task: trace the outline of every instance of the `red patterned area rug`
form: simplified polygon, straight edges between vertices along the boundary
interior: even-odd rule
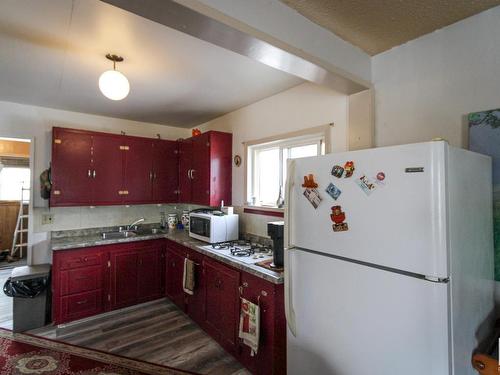
[[[102,375],[138,375],[153,374],[184,375],[190,373],[154,364],[105,353],[38,337],[22,334],[15,334],[10,331],[0,329],[0,374],[11,375]]]

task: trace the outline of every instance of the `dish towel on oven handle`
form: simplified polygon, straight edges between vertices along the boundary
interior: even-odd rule
[[[195,271],[195,263],[186,257],[184,260],[183,279],[183,288],[184,292],[190,295],[194,294],[195,283],[195,279],[194,275]]]
[[[251,357],[257,354],[259,344],[260,326],[260,309],[259,305],[253,303],[241,297],[240,319],[239,330],[239,337],[244,340],[242,342],[251,348]]]

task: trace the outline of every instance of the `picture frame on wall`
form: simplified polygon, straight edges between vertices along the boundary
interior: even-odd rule
[[[471,113],[468,116],[469,140],[469,150],[487,155],[492,158],[492,163],[493,199],[494,235],[495,280],[500,281],[500,108],[496,109]]]

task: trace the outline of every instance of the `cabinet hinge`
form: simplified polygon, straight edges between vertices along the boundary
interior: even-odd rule
[[[111,262],[109,260],[107,263],[108,268],[112,267],[111,266]]]
[[[60,139],[54,139],[54,143],[57,144],[61,144],[62,142],[62,140]]]
[[[52,193],[54,195],[61,195],[61,191],[59,190],[53,190]]]
[[[127,151],[129,150],[129,146],[124,145],[120,145],[119,148],[121,150]]]

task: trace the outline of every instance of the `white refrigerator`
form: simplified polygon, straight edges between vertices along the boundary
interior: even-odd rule
[[[481,337],[480,327],[493,309],[493,246],[491,158],[449,146],[446,142],[438,141],[331,154],[289,161],[286,190],[285,233],[285,308],[287,320],[287,373],[293,375],[393,375],[418,375],[473,374],[471,355]]]

